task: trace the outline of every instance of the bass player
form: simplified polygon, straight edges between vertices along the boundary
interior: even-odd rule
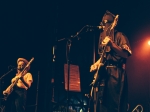
[[[11,103],[10,106],[8,105],[6,105],[5,110],[7,112],[25,112],[26,98],[26,96],[28,88],[30,88],[33,81],[32,74],[28,72],[30,70],[30,66],[27,67],[26,66],[28,63],[28,61],[26,59],[22,58],[18,58],[17,63],[17,72],[15,77],[11,80],[11,84],[15,82],[18,78],[20,78],[14,86],[13,88],[13,92],[10,88],[10,85],[4,92],[3,90],[3,94],[7,96],[7,95],[11,94],[10,95],[8,99]],[[24,70],[25,66],[26,67],[26,69]],[[11,108],[8,108],[9,106]],[[20,72],[22,72],[23,70],[23,73]],[[12,110],[9,110],[10,109]]]

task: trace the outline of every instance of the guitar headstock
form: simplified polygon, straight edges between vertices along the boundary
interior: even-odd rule
[[[114,29],[117,24],[119,15],[116,15],[116,16],[111,26],[110,30]]]
[[[34,57],[32,57],[32,58],[28,63],[25,68],[29,67],[29,66],[34,59]]]

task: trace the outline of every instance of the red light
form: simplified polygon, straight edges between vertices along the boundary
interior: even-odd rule
[[[148,41],[148,45],[150,45],[150,41]]]

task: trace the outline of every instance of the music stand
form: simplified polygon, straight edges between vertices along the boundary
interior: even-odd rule
[[[68,67],[68,64],[64,64],[64,77],[65,85],[65,89],[67,92],[67,112],[69,112],[69,105],[70,99],[69,92],[72,92],[70,91],[75,92],[81,92],[80,79],[80,77],[79,66],[70,64]],[[68,68],[69,66],[69,70],[68,72]]]
[[[65,87],[66,92],[67,90],[70,91],[77,92],[81,92],[80,79],[79,66],[70,64],[70,71],[69,80],[69,84],[68,81],[68,75],[67,71],[68,69],[68,65],[66,64],[64,64],[64,73]]]

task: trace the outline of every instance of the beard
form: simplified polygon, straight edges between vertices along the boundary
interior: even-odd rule
[[[19,71],[23,71],[24,68],[20,68],[22,67],[18,68]]]

